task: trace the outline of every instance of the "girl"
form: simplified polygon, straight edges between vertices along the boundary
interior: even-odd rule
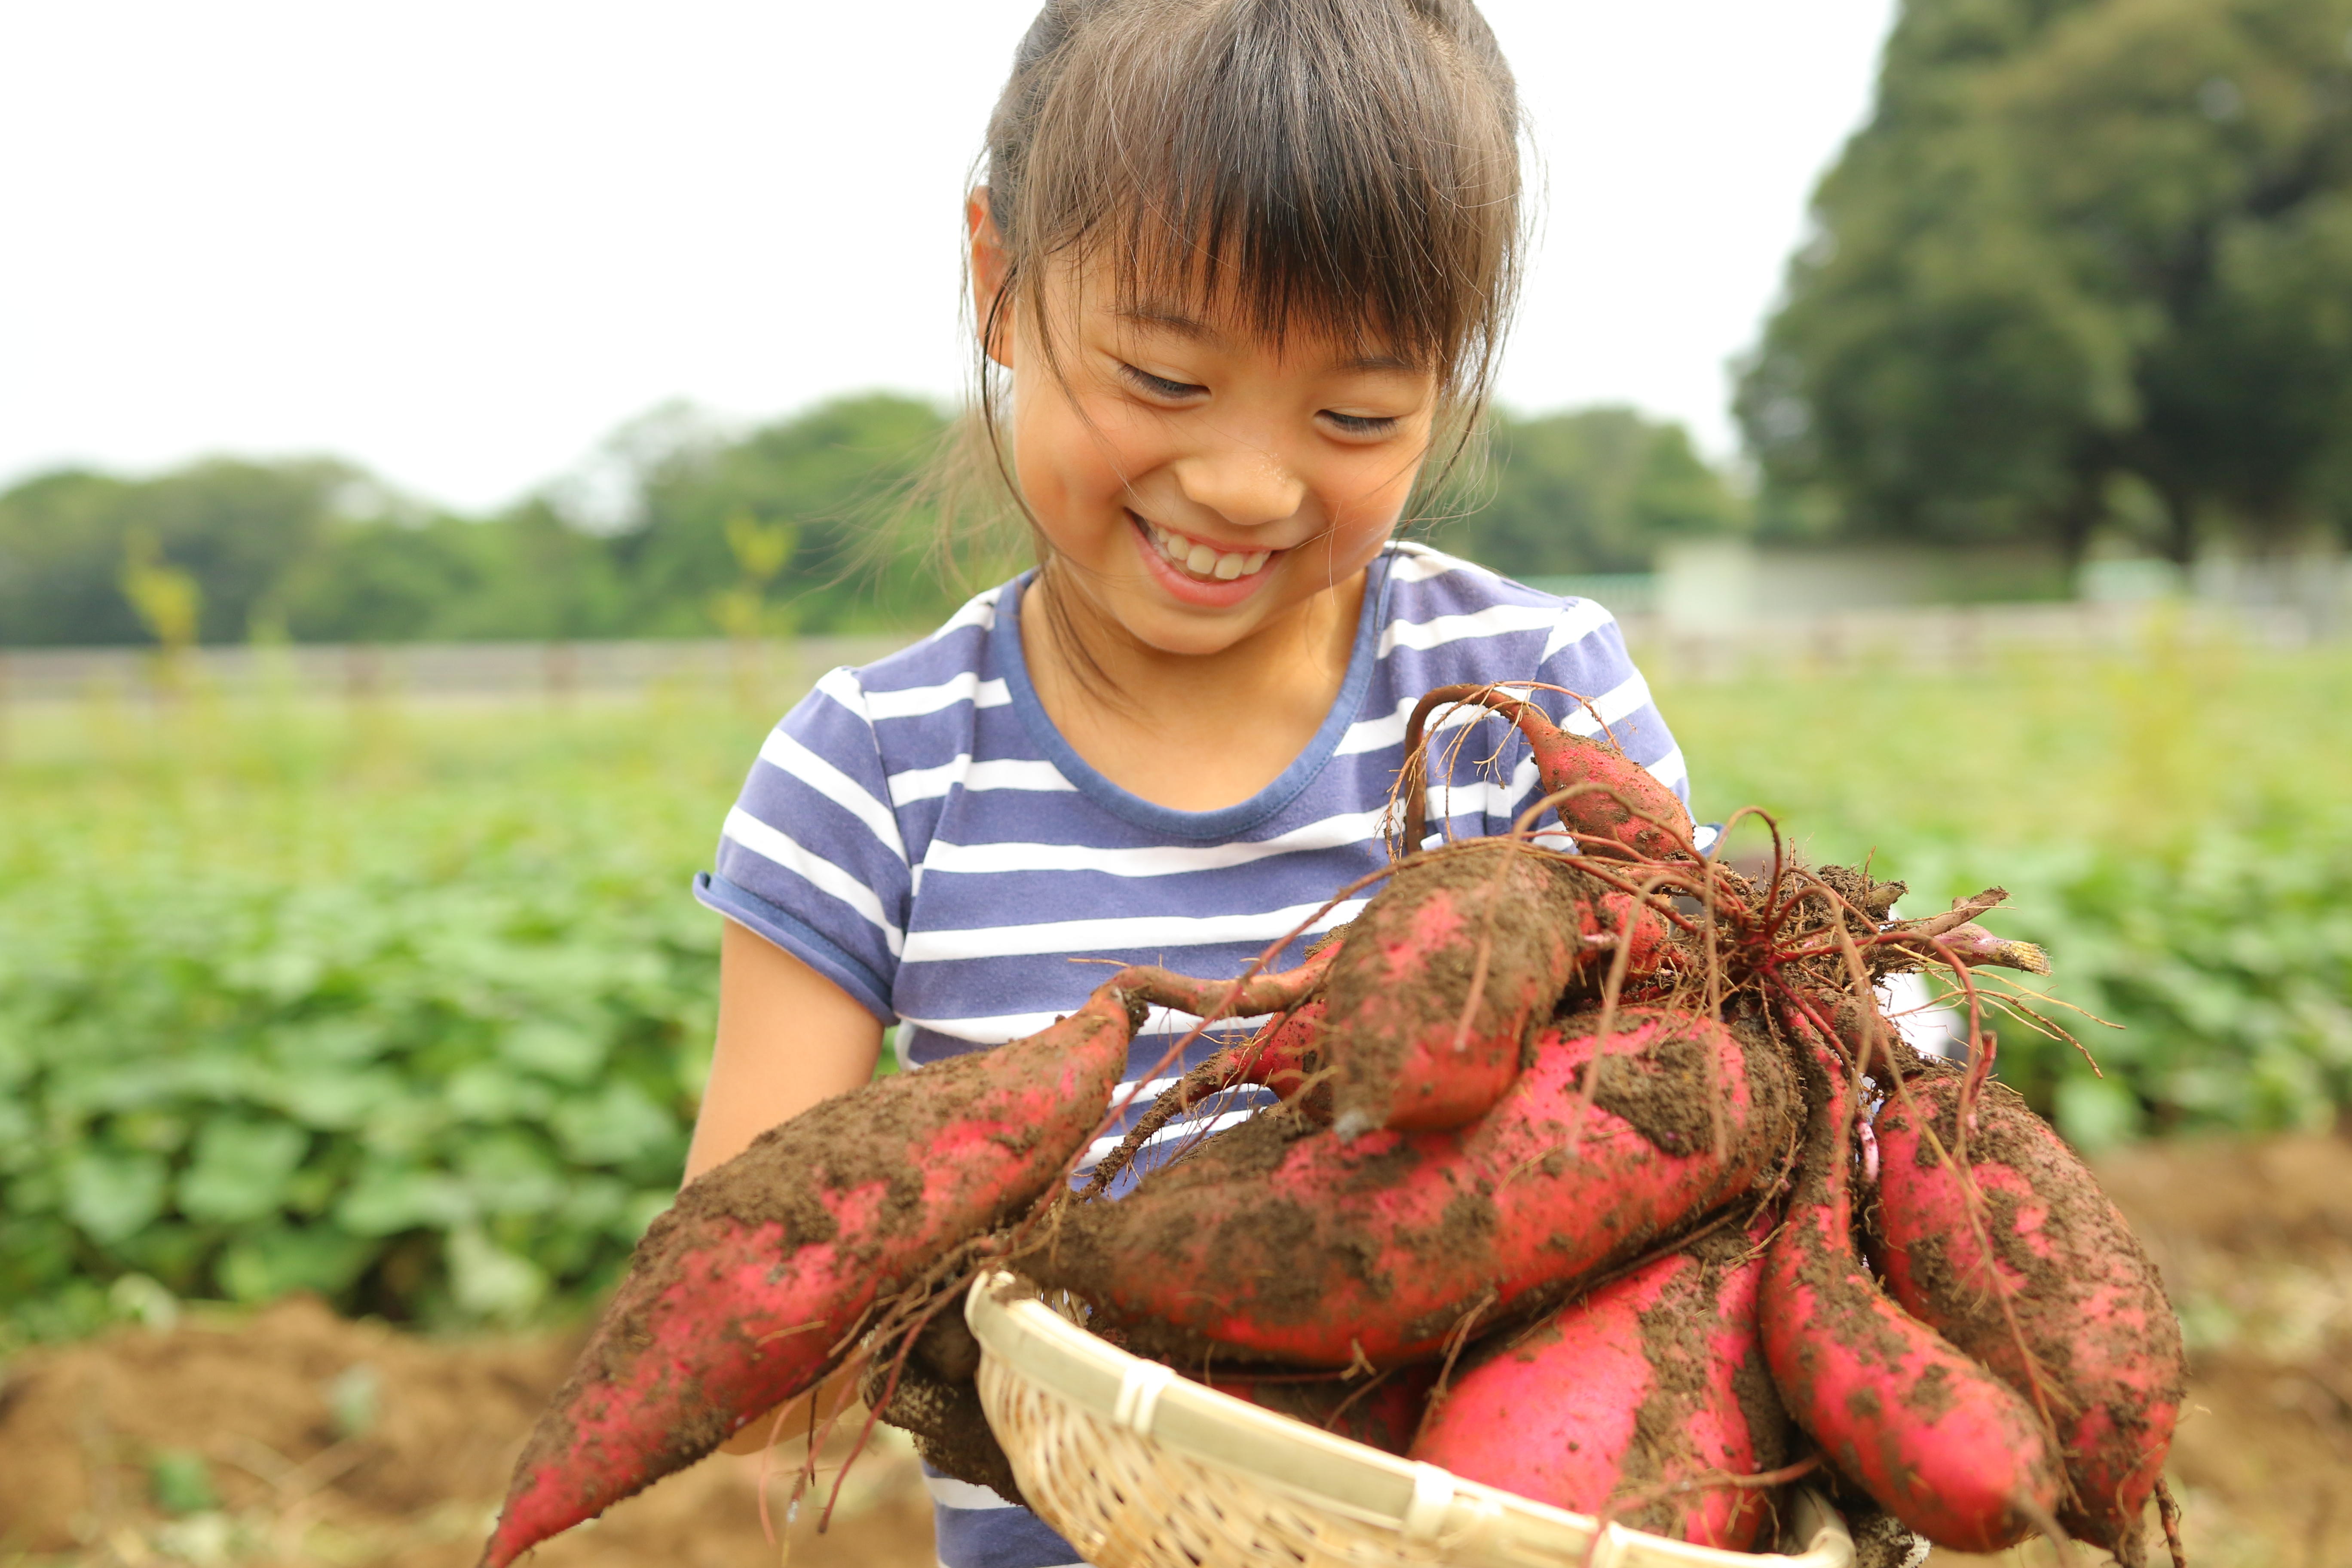
[[[736,1154],[761,1130],[869,1079],[888,1026],[909,1069],[1026,1035],[1075,1007],[1111,964],[1150,961],[1209,977],[1233,974],[1343,885],[1384,862],[1381,832],[1409,711],[1421,692],[1454,681],[1526,680],[1553,717],[1587,734],[1604,722],[1634,759],[1679,789],[1683,763],[1607,611],[1544,595],[1395,536],[1411,506],[1456,458],[1486,394],[1514,295],[1520,248],[1517,108],[1510,74],[1471,0],[1050,0],[1019,47],[967,213],[982,412],[996,462],[1035,540],[1036,569],[974,599],[925,643],[868,667],[831,671],[764,743],[697,895],[727,918],[716,1057],[688,1174]],[[945,1568],[1045,1568],[1077,1559],[1044,1524],[982,1489],[933,1480]],[[1517,734],[1431,787],[1423,835],[1506,832],[1538,788]],[[1192,1019],[1157,1017],[1136,1044],[1130,1077],[1146,1072]],[[1328,913],[1309,935],[1351,918],[1353,902]]]

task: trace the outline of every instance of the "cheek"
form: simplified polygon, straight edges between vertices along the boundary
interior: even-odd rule
[[[1418,460],[1408,462],[1393,458],[1350,466],[1326,492],[1335,533],[1352,537],[1361,535],[1382,537],[1393,530],[1407,503],[1421,465]]]
[[[1049,532],[1080,529],[1118,519],[1132,479],[1149,470],[1157,459],[1146,437],[1125,409],[1091,409],[1050,384],[1034,390],[1023,385],[1016,394],[1013,458],[1024,496]]]

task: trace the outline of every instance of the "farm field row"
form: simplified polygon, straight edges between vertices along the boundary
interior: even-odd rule
[[[646,697],[457,705],[378,697],[299,704],[192,698],[160,710],[101,701],[14,710],[0,775],[0,1334],[44,1339],[119,1317],[121,1289],[255,1301],[309,1288],[345,1309],[429,1322],[535,1322],[593,1294],[673,1188],[707,1057],[717,928],[686,894],[765,727],[792,696],[677,689]],[[2126,661],[2018,656],[1966,674],[1784,674],[1658,687],[1693,768],[1702,818],[1764,805],[1814,859],[1859,860],[1909,881],[1920,909],[1995,882],[2015,895],[2000,929],[2052,949],[2061,997],[2126,1028],[2075,1022],[2106,1072],[2095,1078],[2066,1044],[2004,1025],[2002,1069],[2081,1143],[2104,1148],[2153,1131],[2318,1128],[2352,1097],[2352,748],[2343,744],[2352,649],[2263,654],[2181,643]],[[1753,855],[1767,840],[1751,818],[1734,848]]]

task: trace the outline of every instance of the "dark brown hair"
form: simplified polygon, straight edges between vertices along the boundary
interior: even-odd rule
[[[1024,514],[998,437],[1006,378],[985,353],[1009,304],[1042,329],[1049,263],[1106,260],[1122,308],[1142,298],[1220,301],[1268,336],[1301,330],[1401,355],[1438,375],[1445,459],[1419,487],[1425,495],[1459,458],[1484,406],[1517,292],[1522,241],[1517,89],[1491,33],[1471,0],[1048,0],[1017,48],[1012,73],[991,118],[982,171],[992,220],[1009,263],[1004,287],[975,333],[977,395],[968,437]]]

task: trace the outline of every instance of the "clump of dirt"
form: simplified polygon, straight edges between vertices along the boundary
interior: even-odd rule
[[[394,1568],[471,1568],[519,1448],[577,1348],[576,1335],[444,1342],[336,1318],[315,1300],[295,1299],[252,1316],[189,1317],[169,1331],[132,1329],[16,1356],[0,1373],[0,1561],[26,1552],[64,1564],[231,1561],[258,1568],[367,1564]],[[775,1560],[758,1519],[761,1461],[719,1456],[669,1479],[541,1550],[540,1568],[715,1567]],[[889,1433],[850,1473],[833,1530],[817,1537],[813,1506],[790,1531],[799,1568],[927,1568],[933,1561],[929,1505],[911,1451]],[[766,1465],[778,1527],[798,1450],[783,1447]]]
[[[860,1380],[861,1397],[879,1410],[881,1420],[908,1433],[921,1458],[950,1478],[992,1489],[1000,1496],[1027,1506],[1009,1460],[985,1417],[975,1383],[982,1350],[953,1302],[941,1306],[908,1345],[903,1339],[877,1348]]]
[[[1612,1026],[1612,1033],[1643,1037],[1638,1054],[1607,1053],[1577,1075],[1576,1085],[1581,1090],[1588,1073],[1597,1078],[1591,1091],[1594,1105],[1625,1121],[1661,1152],[1685,1156],[1710,1144],[1717,1099],[1708,1077],[1716,1054],[1701,1032],[1713,1033],[1712,1021],[1678,1030],[1670,1016],[1645,1011],[1619,1014]],[[1598,1014],[1587,1014],[1562,1024],[1562,1033],[1571,1037],[1597,1033]]]

